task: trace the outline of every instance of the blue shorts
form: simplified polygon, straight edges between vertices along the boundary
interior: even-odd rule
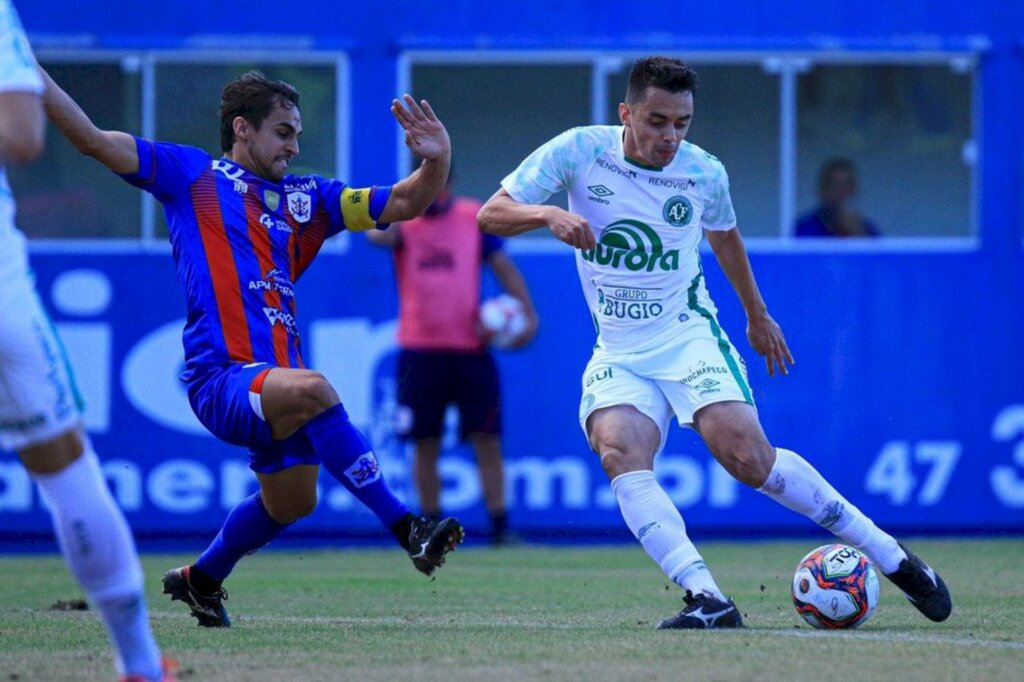
[[[320,461],[302,427],[286,440],[274,440],[271,429],[263,417],[260,392],[265,375],[273,367],[265,362],[248,365],[235,364],[205,368],[194,373],[187,384],[187,389],[190,405],[201,423],[216,437],[228,443],[248,447],[250,457],[249,467],[257,473],[272,473],[300,464],[319,465]]]

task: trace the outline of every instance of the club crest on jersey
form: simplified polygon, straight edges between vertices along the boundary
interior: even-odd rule
[[[677,195],[668,199],[664,205],[663,210],[663,216],[666,222],[676,227],[682,227],[689,223],[693,214],[693,210],[691,202],[685,196]]]
[[[279,207],[280,203],[280,196],[276,191],[270,190],[264,190],[263,195],[264,204],[272,211],[276,211]]]
[[[287,195],[287,202],[289,211],[296,221],[303,223],[308,222],[311,216],[311,199],[310,195],[304,192],[292,192]]]

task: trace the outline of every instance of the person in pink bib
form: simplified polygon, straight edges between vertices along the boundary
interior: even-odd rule
[[[511,348],[523,348],[536,334],[538,322],[526,282],[503,248],[503,239],[480,233],[476,223],[479,201],[454,195],[451,174],[444,190],[421,217],[366,234],[372,243],[393,249],[399,300],[398,410],[395,430],[402,439],[415,441],[414,475],[423,514],[436,518],[441,517],[439,462],[446,407],[454,402],[460,415],[460,437],[471,442],[479,464],[481,484],[490,521],[488,539],[495,545],[509,541],[502,462],[499,373],[479,327],[482,266],[488,265],[502,288],[522,304],[528,320],[525,329],[512,341]]]

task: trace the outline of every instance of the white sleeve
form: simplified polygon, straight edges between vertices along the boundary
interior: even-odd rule
[[[585,145],[580,144],[582,128],[574,128],[555,137],[534,151],[520,164],[518,168],[502,180],[501,185],[515,201],[530,204],[540,204],[545,202],[550,196],[571,186],[580,165],[578,156],[586,154]]]
[[[42,94],[44,90],[43,82],[37,70],[37,64],[17,14],[10,0],[0,0],[0,91],[15,91]]]
[[[701,219],[701,225],[705,230],[714,231],[726,231],[736,227],[737,221],[729,190],[729,181],[727,173],[723,165],[715,159],[714,166],[716,172],[705,200],[705,204]]]

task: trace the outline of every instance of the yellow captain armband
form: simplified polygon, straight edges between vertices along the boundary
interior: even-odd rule
[[[370,216],[370,204],[371,188],[355,188],[345,187],[342,191],[340,199],[341,210],[346,229],[353,231],[367,231],[376,228],[376,221]]]

